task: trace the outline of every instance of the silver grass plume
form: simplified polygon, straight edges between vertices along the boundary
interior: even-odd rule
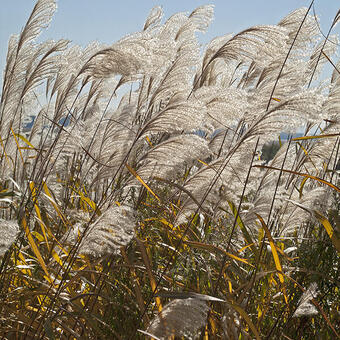
[[[331,81],[329,93],[327,98],[324,104],[325,117],[330,123],[328,129],[332,131],[336,131],[339,130],[340,122],[340,113],[339,115],[340,109],[340,78],[338,72],[334,71]],[[337,65],[337,71],[340,67],[340,60]]]
[[[100,256],[107,253],[115,253],[119,251],[120,247],[129,243],[134,236],[134,231],[136,223],[133,212],[129,207],[123,206],[114,206],[107,209],[97,220],[90,224],[79,248],[79,252],[92,255],[93,256]],[[79,231],[80,235],[84,230],[84,226],[77,225],[75,229],[77,236]]]
[[[143,30],[145,31],[150,30],[158,26],[160,23],[164,13],[163,12],[162,8],[159,6],[155,6],[150,12],[144,24]]]
[[[199,59],[199,47],[197,39],[194,32],[201,29],[207,22],[211,20],[211,8],[208,6],[203,6],[188,16],[184,13],[178,13],[168,19],[164,25],[158,27],[157,30],[153,30],[153,36],[147,36],[145,41],[150,41],[148,61],[152,67],[144,76],[139,96],[144,101],[149,104],[150,108],[154,108],[158,107],[162,109],[168,104],[170,99],[172,103],[186,100],[190,91],[191,81]]]
[[[305,165],[311,169],[310,173],[320,177],[329,176],[328,170],[336,166],[337,162],[336,153],[333,151],[336,150],[337,144],[337,139],[330,137],[326,138],[321,138],[306,144],[309,152],[308,156],[305,157]],[[337,134],[339,133],[339,127],[337,127],[337,124],[329,124],[320,134],[320,136],[334,133]]]
[[[144,134],[148,132],[153,134],[162,132],[171,133],[180,132],[184,130],[188,132],[193,132],[201,128],[204,123],[205,110],[196,99],[187,100],[182,98],[177,101],[168,105],[165,109],[161,111],[146,123],[143,129]]]
[[[282,226],[280,229],[280,234],[287,235],[292,232],[297,231],[297,235],[300,235],[300,228],[303,224],[307,222],[315,219],[313,211],[317,211],[325,215],[327,211],[332,205],[332,196],[327,188],[322,187],[310,188],[306,187],[308,188],[304,188],[304,192],[303,197],[300,198],[298,193],[295,191],[292,193],[289,199],[287,199],[287,205],[284,209],[280,223]]]
[[[184,336],[192,338],[199,329],[205,325],[207,314],[209,308],[204,300],[202,300],[195,298],[189,298],[187,299],[176,299],[167,304],[160,313],[159,315],[152,320],[147,330],[148,333],[153,335],[160,339],[167,339],[171,336],[177,336],[179,337]]]
[[[214,16],[214,5],[204,5],[196,8],[189,16],[189,20],[192,21],[193,25],[195,26],[197,30],[204,32],[207,30]]]
[[[195,161],[208,157],[210,152],[208,148],[207,141],[203,138],[193,134],[188,134],[186,135],[181,135],[175,136],[157,145],[148,152],[142,160],[145,165],[140,170],[139,175],[143,178],[147,178],[155,176],[170,179],[175,178],[177,174],[183,173],[184,167],[193,165]]]
[[[221,128],[215,132],[210,136],[209,141],[209,148],[216,158],[221,154],[224,154],[228,152],[230,147],[232,146],[234,134],[234,130],[228,127],[226,128]]]
[[[177,223],[183,223],[186,217],[196,210],[199,202],[205,198],[202,207],[209,211],[214,212],[216,215],[223,214],[223,210],[228,209],[228,201],[238,201],[241,192],[245,182],[246,174],[244,170],[245,164],[250,164],[255,141],[250,138],[239,145],[233,152],[227,153],[227,156],[220,157],[212,161],[194,173],[185,181],[184,188],[193,195],[189,197],[184,193],[182,198],[183,200],[182,208],[177,217]],[[248,192],[255,188],[249,185],[247,187]],[[195,201],[191,200],[193,196],[197,199]],[[208,189],[210,189],[209,195],[206,195]],[[210,188],[211,183],[215,184]]]
[[[21,34],[18,46],[18,50],[24,44],[35,39],[40,33],[42,29],[48,26],[57,7],[55,0],[39,0],[36,4]]]
[[[279,171],[270,169],[266,169],[258,174],[260,176],[256,182],[257,187],[252,195],[252,199],[248,208],[244,211],[244,215],[242,217],[244,223],[250,226],[253,230],[257,230],[256,220],[257,220],[256,214],[261,215],[266,220],[268,219],[275,193],[275,189],[279,176]],[[269,165],[276,168],[281,168],[286,154],[287,153],[286,161],[284,167],[285,168],[291,169],[293,166],[295,158],[295,152],[291,146],[287,152],[288,142],[281,147],[276,155]],[[284,187],[289,176],[283,172],[277,190],[273,208],[278,211],[289,195],[289,191]]]
[[[202,65],[202,73],[200,76],[200,85],[203,85],[204,81],[211,71],[214,62],[219,59],[223,60],[227,65],[234,61],[243,63],[250,62],[257,59],[259,54],[271,58],[271,50],[281,50],[283,49],[286,37],[285,30],[277,26],[254,26],[239,33],[232,37],[216,50],[208,49]],[[216,41],[218,43],[224,42],[224,38]],[[270,51],[264,47],[267,46],[271,46]],[[213,50],[215,53],[211,54]]]
[[[36,4],[27,22],[20,35],[11,37],[9,44],[8,52],[6,62],[6,66],[4,74],[4,81],[2,99],[3,106],[9,99],[8,97],[12,90],[12,86],[16,87],[17,82],[22,83],[25,81],[20,76],[21,73],[26,71],[26,66],[33,60],[34,54],[32,51],[33,46],[32,42],[40,33],[42,29],[47,27],[56,8],[56,2],[53,0],[39,0]],[[1,120],[9,117],[4,117],[4,107],[1,107]]]
[[[327,59],[335,53],[339,44],[339,40],[337,35],[330,35],[326,42],[323,38],[315,47],[309,59],[308,64],[306,75],[310,79],[311,75],[315,69],[317,75],[319,75],[323,68],[324,64],[328,61]]]
[[[145,56],[146,52],[145,46],[141,45],[137,36],[137,38],[117,43],[111,47],[97,52],[89,64],[88,68],[93,76],[101,78],[115,76],[113,75],[134,76],[138,80],[138,75],[143,72],[142,68],[143,64],[142,60],[137,56]]]
[[[206,46],[202,61],[201,60],[198,68],[200,73],[195,75],[195,82],[193,83],[199,82],[200,86],[207,85],[217,85],[218,80],[223,74],[226,79],[225,74],[229,75],[228,80],[229,81],[225,81],[226,85],[231,83],[231,78],[233,73],[231,64],[226,64],[221,58],[217,58],[213,59],[213,57],[221,47],[225,44],[232,38],[233,34],[228,34],[223,36],[212,39],[208,45]],[[201,74],[204,69],[209,66],[210,68],[209,72],[205,72],[205,75]],[[226,73],[225,68],[230,68]]]
[[[4,254],[10,247],[15,240],[19,233],[19,226],[17,222],[18,221],[0,219],[0,230],[1,234],[0,245],[0,256],[4,255]]]
[[[34,43],[41,30],[47,27],[56,8],[56,2],[50,0],[46,1],[40,0],[36,4],[26,25],[19,36],[14,36],[10,38],[6,68],[4,74],[4,78],[3,91],[1,96],[0,111],[0,133],[3,140],[9,139],[5,142],[4,150],[10,157],[15,158],[16,146],[14,139],[9,137],[11,129],[17,133],[23,130],[26,124],[31,122],[32,118],[32,112],[38,112],[41,108],[38,100],[40,87],[44,80],[53,78],[56,74],[59,62],[60,52],[63,52],[67,47],[68,42],[64,39],[56,42],[50,41],[38,44]],[[11,175],[13,171],[10,167],[1,165],[1,172],[4,177]],[[22,152],[24,159],[28,159],[32,155],[31,150]],[[20,175],[20,167],[17,172],[18,178]]]
[[[209,86],[202,86],[193,92],[193,97],[200,103],[201,107],[206,109],[206,118],[203,126],[204,130],[214,133],[217,129],[217,131],[222,128],[227,128],[237,124],[244,114],[248,109],[248,104],[245,98],[247,97],[247,93],[241,89],[237,88],[220,86],[218,85],[213,85]]]
[[[296,39],[294,46],[294,51],[300,50],[300,53],[305,48],[311,43],[315,42],[316,38],[319,33],[318,27],[314,17],[308,14],[302,26],[299,34]],[[282,27],[286,29],[288,33],[289,39],[287,42],[288,45],[291,45],[296,35],[296,33],[307,12],[307,8],[299,8],[289,14],[278,23],[278,26]]]
[[[325,97],[316,90],[303,90],[298,93],[287,98],[272,106],[272,108],[268,111],[261,108],[258,109],[257,113],[247,113],[244,118],[250,125],[248,133],[252,135],[266,135],[272,137],[283,131],[292,133],[296,132],[297,128],[308,122],[313,122],[320,121],[322,105]]]
[[[298,317],[309,316],[318,314],[318,311],[312,302],[311,303],[312,299],[316,298],[317,294],[317,285],[314,281],[303,294],[300,299],[298,303],[298,307],[295,312],[294,311],[293,317]]]

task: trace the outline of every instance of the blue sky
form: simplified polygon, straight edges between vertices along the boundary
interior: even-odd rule
[[[110,44],[127,34],[140,30],[151,8],[157,5],[162,5],[166,18],[179,11],[191,11],[198,6],[209,3],[215,5],[215,18],[207,33],[199,39],[204,44],[216,36],[239,31],[248,27],[259,24],[275,24],[284,16],[296,8],[309,6],[311,0],[222,0],[212,1],[190,0],[158,0],[125,0],[121,1],[109,0],[58,0],[58,9],[49,28],[41,35],[40,40],[66,38],[80,45],[85,45],[94,40]],[[4,67],[8,40],[10,34],[19,33],[26,21],[36,1],[32,0],[0,0],[1,4],[0,19],[0,64],[1,74]],[[322,29],[326,32],[331,24],[333,18],[340,7],[340,2],[336,0],[315,0],[315,11],[320,16]],[[339,32],[339,26],[335,31]]]

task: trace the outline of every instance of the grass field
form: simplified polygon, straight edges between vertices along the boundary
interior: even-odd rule
[[[339,161],[340,133],[340,63],[337,57],[338,37],[331,32],[340,19],[339,11],[326,37],[321,34],[316,19],[307,8],[297,9],[274,26],[255,26],[236,34],[217,37],[201,50],[196,32],[207,30],[213,16],[213,5],[199,7],[190,14],[180,13],[164,20],[161,7],[152,8],[142,31],[125,37],[110,46],[94,43],[84,48],[70,44],[68,40],[36,42],[39,32],[48,26],[56,7],[55,0],[38,0],[22,32],[10,37],[0,105],[0,339],[335,339],[340,337],[340,199]],[[263,146],[274,141],[279,151],[268,163],[262,156]],[[303,130],[303,136],[282,141],[279,137],[283,132],[290,136]],[[323,71],[325,65],[333,71],[325,78]]]

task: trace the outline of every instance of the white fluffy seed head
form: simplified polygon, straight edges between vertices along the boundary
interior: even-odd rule
[[[15,240],[19,232],[19,227],[17,221],[0,219],[0,230],[1,234],[0,243],[0,256],[1,256],[8,250],[11,245]]]
[[[120,247],[129,243],[134,235],[135,221],[132,210],[125,206],[116,206],[108,208],[95,222],[90,225],[86,234],[80,246],[79,251],[81,253],[89,254],[95,256],[100,256],[104,254],[112,252],[114,253],[118,252]]]
[[[160,339],[167,339],[171,336],[191,336],[200,328],[205,324],[209,308],[204,300],[193,298],[189,298],[187,299],[176,299],[167,304],[159,315],[152,320],[147,330],[147,332],[155,336]]]

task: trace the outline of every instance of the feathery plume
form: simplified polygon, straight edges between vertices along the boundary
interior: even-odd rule
[[[139,173],[143,179],[144,178],[155,176],[170,179],[183,172],[185,166],[190,166],[199,159],[203,159],[209,156],[209,150],[205,139],[193,134],[188,134],[186,135],[181,135],[173,137],[157,145],[148,152],[143,160],[144,165]]]
[[[125,206],[115,206],[109,208],[94,222],[89,227],[80,246],[79,252],[97,256],[112,252],[114,253],[118,252],[120,247],[129,243],[134,236],[135,220],[133,216],[133,211],[129,208]],[[82,232],[85,227],[79,226],[74,230]]]
[[[295,312],[294,311],[293,317],[298,317],[309,316],[318,314],[318,310],[316,308],[311,302],[311,300],[317,296],[317,285],[314,281],[303,294],[300,299],[298,303],[298,307]]]
[[[4,254],[15,240],[19,232],[19,227],[17,222],[12,220],[8,220],[0,219],[0,230],[1,234],[0,245],[0,256],[4,255]]]
[[[147,330],[147,332],[155,336],[160,339],[167,339],[171,336],[191,336],[205,324],[209,308],[204,300],[202,300],[195,298],[189,298],[187,299],[176,299],[167,304],[159,315],[152,320]]]

